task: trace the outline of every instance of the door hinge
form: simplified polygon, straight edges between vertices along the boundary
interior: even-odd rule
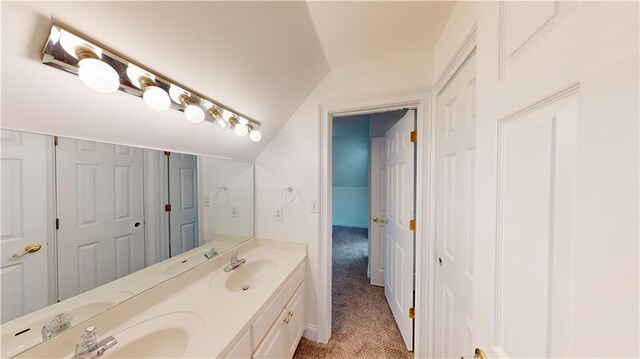
[[[164,151],[164,155],[169,156],[171,155],[171,152],[169,151]]]
[[[58,140],[59,140],[58,136],[54,136],[54,146],[58,146]]]
[[[55,223],[55,229],[58,230],[60,225],[60,221],[59,218],[56,218]]]
[[[415,231],[416,229],[416,221],[415,219],[411,219],[409,224],[409,228],[411,231]]]
[[[411,131],[410,136],[410,138],[411,142],[416,143],[418,138],[418,135],[416,131]]]
[[[171,212],[172,208],[171,210],[171,204],[166,204],[164,208],[165,208],[165,212]]]
[[[411,307],[410,309],[409,307],[409,318],[414,319],[415,317],[415,307]]]

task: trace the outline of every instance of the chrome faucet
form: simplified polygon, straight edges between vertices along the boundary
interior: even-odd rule
[[[98,342],[98,338],[99,330],[94,326],[89,326],[85,330],[78,339],[78,342],[75,349],[75,353],[72,359],[91,359],[99,357],[103,355],[105,351],[117,344],[117,340],[111,336],[103,340]]]
[[[218,251],[217,248],[214,247],[212,248],[203,254],[208,260],[211,259],[217,255],[218,255]]]
[[[224,272],[229,272],[235,269],[239,266],[247,262],[245,258],[239,259],[238,257],[239,253],[237,250],[232,256],[230,264],[224,268]]]
[[[51,338],[57,335],[61,332],[71,327],[71,321],[74,316],[70,313],[62,313],[57,315],[53,318],[51,322],[42,327],[41,333],[44,340]]]

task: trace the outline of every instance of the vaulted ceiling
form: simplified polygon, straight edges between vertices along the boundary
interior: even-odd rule
[[[432,49],[453,5],[447,2],[265,2],[2,2],[1,44],[2,76],[2,127],[165,149],[248,160],[253,160],[280,129],[311,91],[332,68],[394,55]],[[156,71],[241,112],[263,123],[263,140],[257,144],[207,123],[191,124],[175,111],[156,112],[147,108],[140,99],[122,93],[102,94],[89,90],[75,77],[41,64],[39,55],[53,19]]]

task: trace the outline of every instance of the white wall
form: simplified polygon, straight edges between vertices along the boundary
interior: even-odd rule
[[[431,54],[427,52],[417,52],[413,54],[386,58],[378,61],[339,68],[331,71],[312,92],[274,139],[265,149],[256,160],[256,233],[258,237],[308,242],[307,302],[307,320],[313,329],[316,323],[317,243],[319,227],[318,214],[310,212],[310,202],[319,198],[319,105],[321,101],[341,98],[360,97],[417,91],[426,91],[433,80]],[[299,192],[299,198],[284,209],[284,220],[279,222],[274,221],[274,206],[282,205],[280,194],[286,185],[293,185]]]
[[[231,161],[208,157],[198,157],[198,189],[200,210],[201,230],[201,240],[207,243],[224,235],[240,236],[246,238],[252,237],[254,233],[253,212],[253,184],[254,180],[253,165],[247,162]],[[232,207],[237,208],[237,214],[233,216]]]

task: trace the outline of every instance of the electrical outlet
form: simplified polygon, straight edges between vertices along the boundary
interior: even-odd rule
[[[310,207],[310,213],[318,213],[319,209],[318,206],[318,202],[317,200],[313,200],[309,203],[311,203]]]
[[[231,205],[231,217],[234,218],[238,218],[239,214],[239,208],[238,204],[235,204]]]
[[[283,207],[279,206],[276,206],[274,212],[274,217],[275,221],[283,221]]]

